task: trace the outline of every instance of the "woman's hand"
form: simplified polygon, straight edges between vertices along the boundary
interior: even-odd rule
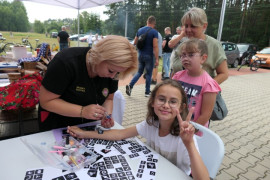
[[[100,120],[105,116],[105,111],[107,110],[103,107],[99,105],[94,104],[90,104],[92,105],[84,106],[82,112],[82,117],[87,119]]]
[[[78,138],[85,138],[85,134],[86,132],[78,127],[76,126],[68,126],[67,128],[67,132],[71,135]]]
[[[194,109],[194,107],[192,107],[187,116],[185,121],[183,121],[180,115],[179,110],[176,110],[177,116],[179,122],[180,136],[184,144],[187,146],[187,144],[188,144],[193,141],[193,137],[195,130],[194,126],[190,123],[190,120],[192,116]]]

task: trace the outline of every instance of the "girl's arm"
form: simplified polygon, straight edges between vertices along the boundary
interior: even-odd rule
[[[203,161],[198,151],[197,150],[195,145],[193,139],[189,142],[185,143],[185,145],[187,149],[189,155],[191,166],[192,176],[194,180],[201,179],[199,180],[203,180],[205,179],[209,180],[209,174],[207,169],[203,162]]]
[[[106,109],[106,113],[108,114],[112,114],[113,108],[113,103],[114,93],[110,94],[109,94],[108,98],[105,101],[102,106]],[[101,125],[106,128],[110,128],[110,127],[114,126],[114,121],[111,116],[111,119],[107,119],[106,120],[105,115],[101,122]]]
[[[98,134],[98,132],[96,131],[87,131],[83,130],[76,126],[68,126],[67,132],[71,134],[72,136],[80,138],[95,138],[99,139],[115,141],[137,136],[138,134],[136,127],[137,126],[133,126],[129,128],[125,129],[117,129],[107,130],[103,131],[103,134]]]
[[[196,119],[196,123],[201,124],[203,126],[208,122],[210,118],[213,111],[214,105],[216,101],[216,96],[217,94],[213,92],[207,92],[205,93],[204,93],[202,98],[201,113],[197,120]]]
[[[209,180],[209,174],[207,169],[202,160],[200,155],[195,146],[193,138],[195,130],[195,129],[191,123],[190,122],[191,117],[194,110],[192,107],[187,116],[186,121],[183,121],[180,115],[179,110],[176,109],[176,112],[179,123],[180,132],[180,136],[184,144],[185,145],[189,155],[191,166],[191,170],[193,178],[193,179],[197,180],[198,179],[202,180],[206,179]]]

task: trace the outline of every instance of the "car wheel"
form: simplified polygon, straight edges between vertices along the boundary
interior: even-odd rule
[[[237,58],[231,66],[232,68],[236,68],[239,64],[239,60]]]

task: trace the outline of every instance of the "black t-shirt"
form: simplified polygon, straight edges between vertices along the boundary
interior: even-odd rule
[[[60,39],[60,43],[68,43],[69,34],[65,31],[60,31],[58,34],[58,35]]]
[[[88,47],[75,47],[73,48],[65,49],[58,53],[50,63],[48,66],[48,69],[42,82],[42,85],[49,91],[59,95],[61,99],[74,104],[85,106],[91,104],[97,104],[102,105],[110,94],[115,92],[118,88],[118,81],[110,78],[102,78],[100,77],[90,78],[87,71],[86,62],[86,55],[90,48]],[[81,118],[67,117],[63,116],[50,112],[47,118],[41,125],[41,130],[47,130],[55,128],[64,127],[68,125],[81,124],[82,120]],[[45,110],[40,107],[40,112]],[[82,122],[88,122],[89,120],[85,120]],[[45,125],[47,128],[43,129]]]
[[[171,53],[173,49],[172,49],[168,46],[168,42],[172,39],[172,35],[170,34],[168,35],[166,35],[163,40],[166,40],[166,43],[163,49],[163,52],[166,53]]]

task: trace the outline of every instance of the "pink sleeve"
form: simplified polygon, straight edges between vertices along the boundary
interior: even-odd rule
[[[204,92],[210,92],[219,93],[217,92],[221,91],[221,89],[219,85],[215,80],[210,77],[207,84],[205,84],[203,91]]]
[[[176,72],[172,78],[172,79],[176,80],[180,80],[180,78],[181,78],[184,71],[179,71],[177,72]]]

